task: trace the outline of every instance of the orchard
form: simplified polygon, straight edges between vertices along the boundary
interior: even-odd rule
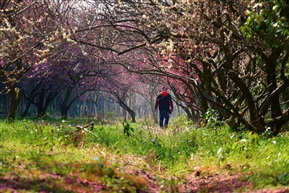
[[[56,185],[50,179],[38,187],[32,179],[25,179],[30,174],[22,173],[24,168],[41,178],[47,175],[55,179],[60,193],[78,188],[76,192],[86,192],[87,186],[94,190],[133,192],[187,192],[250,191],[255,180],[255,189],[282,186],[281,191],[287,192],[288,177],[287,144],[289,113],[289,3],[285,0],[244,0],[240,1],[224,0],[136,0],[129,1],[114,0],[0,0],[0,119],[0,149],[3,155],[0,159],[0,191],[20,189],[39,191],[46,189],[54,190]],[[171,123],[166,131],[158,128],[158,113],[155,109],[156,99],[164,86],[168,86],[174,106]],[[223,179],[228,177],[230,184],[213,181],[215,175]],[[72,159],[71,154],[79,156],[80,163]],[[65,152],[64,158],[57,157],[61,152]],[[17,172],[26,177],[17,177]],[[22,152],[23,144],[28,145]]]

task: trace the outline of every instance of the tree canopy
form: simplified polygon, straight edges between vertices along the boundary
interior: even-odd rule
[[[52,75],[54,69],[65,70],[57,77],[65,82],[56,94],[66,91],[66,94],[73,91],[77,98],[84,92],[101,90],[112,94],[121,106],[127,110],[134,120],[135,111],[126,101],[132,91],[147,94],[162,80],[163,84],[168,84],[174,93],[176,103],[181,106],[191,119],[204,118],[209,111],[215,111],[219,120],[225,122],[235,129],[246,129],[259,133],[267,131],[277,135],[289,120],[288,92],[289,82],[288,71],[289,45],[288,4],[286,0],[247,1],[211,0],[195,1],[157,1],[145,0],[123,1],[103,0],[95,1],[84,0],[76,2],[70,1],[4,1],[0,4],[1,30],[0,77],[11,102],[8,119],[14,119],[17,105],[21,99],[20,88],[25,92],[25,80],[35,78],[36,73],[41,81],[48,74]],[[74,100],[62,104],[64,118],[70,105]],[[140,89],[134,85],[149,85],[146,89]],[[25,93],[26,99],[33,96]],[[45,65],[58,68],[44,68]],[[50,87],[42,85],[42,89]]]

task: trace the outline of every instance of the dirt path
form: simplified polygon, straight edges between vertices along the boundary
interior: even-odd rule
[[[175,179],[166,184],[162,184],[152,173],[147,172],[143,170],[139,170],[137,171],[133,171],[133,175],[140,176],[146,180],[149,184],[147,192],[152,193],[203,193],[228,193],[239,192],[246,193],[244,192],[251,193],[289,193],[289,188],[284,187],[276,189],[267,189],[253,190],[253,186],[250,182],[244,181],[245,177],[241,174],[231,174],[229,173],[225,174],[203,175],[197,172],[187,176],[186,178],[181,180]]]
[[[172,181],[166,184],[159,180],[154,174],[141,170],[134,171],[130,171],[131,174],[143,179],[148,186],[148,190],[138,190],[139,193],[212,193],[230,193],[234,192],[265,193],[289,193],[289,188],[281,188],[273,190],[266,189],[256,190],[252,190],[252,184],[248,182],[242,181],[243,177],[241,174],[237,174],[233,175],[229,174],[218,174],[207,176],[197,176],[194,174],[187,176],[187,178],[179,181],[175,179],[173,184]],[[109,192],[112,190],[98,181],[100,180],[94,180],[82,178],[75,176],[67,176],[52,174],[42,174],[36,179],[21,178],[15,175],[11,175],[3,177],[0,177],[0,192],[14,193],[31,192],[48,193],[52,192],[63,193],[86,193],[105,192]],[[57,182],[62,182],[62,185],[57,185],[55,184],[48,188],[47,184],[53,184],[52,181]]]

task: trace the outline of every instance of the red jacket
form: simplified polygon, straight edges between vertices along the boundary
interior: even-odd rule
[[[155,107],[155,111],[159,106],[159,110],[162,110],[169,111],[170,109],[173,110],[173,105],[171,96],[168,92],[164,91],[159,95],[157,97]]]

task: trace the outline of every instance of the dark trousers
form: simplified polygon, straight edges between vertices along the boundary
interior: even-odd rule
[[[159,126],[162,127],[165,125],[166,128],[168,125],[170,116],[169,115],[169,111],[164,110],[160,110],[159,113]]]

